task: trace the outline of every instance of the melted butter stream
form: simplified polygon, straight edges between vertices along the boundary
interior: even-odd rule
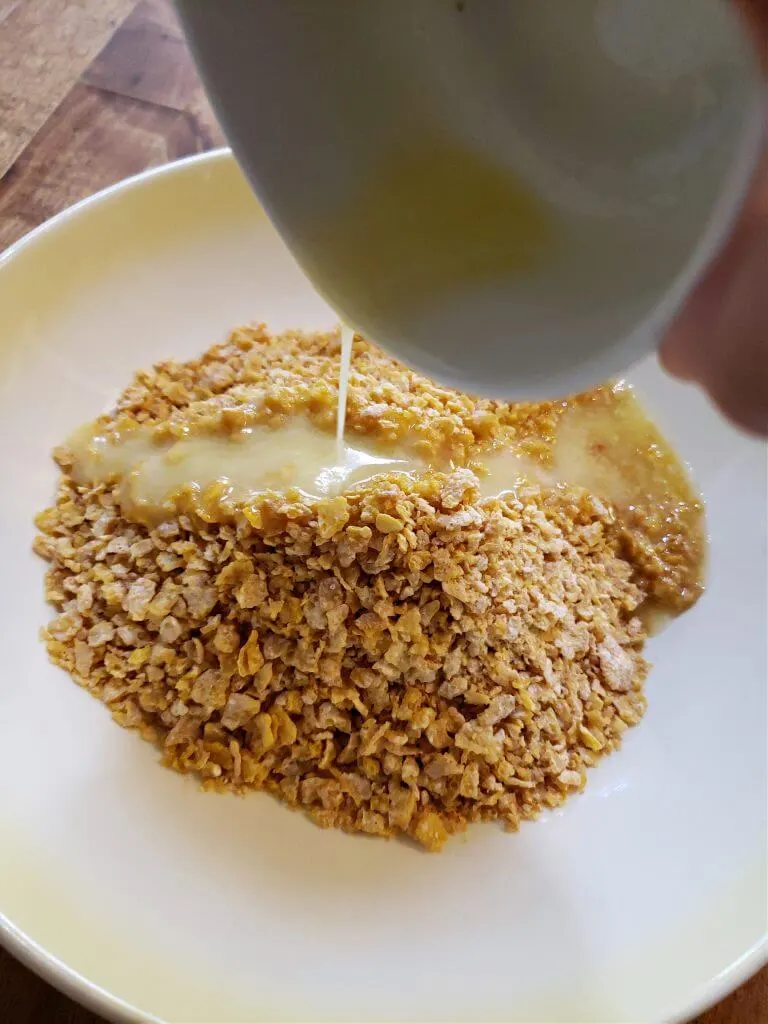
[[[345,433],[348,387],[354,336],[353,329],[342,323],[341,330],[341,342],[337,416],[336,445],[336,454],[337,462],[343,464],[345,460]]]

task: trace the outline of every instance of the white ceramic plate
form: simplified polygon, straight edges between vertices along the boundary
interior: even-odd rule
[[[322,831],[263,795],[241,799],[201,794],[193,782],[160,769],[154,749],[115,725],[101,706],[48,664],[37,634],[48,614],[42,599],[43,566],[30,552],[33,514],[47,504],[55,478],[48,452],[71,428],[103,409],[136,369],[162,357],[194,355],[244,320],[263,319],[274,327],[331,325],[335,318],[299,272],[225,152],[162,169],[116,187],[54,220],[7,253],[0,263],[0,567],[0,651],[0,938],[48,979],[111,1016],[195,1024],[273,1020],[374,1020],[657,1021],[681,1018],[727,992],[763,963],[766,952],[766,450],[727,428],[697,395],[666,380],[651,363],[637,369],[634,380],[694,471],[708,501],[711,547],[709,591],[696,608],[652,642],[648,717],[592,775],[586,793],[516,835],[478,826],[433,857],[411,847]]]

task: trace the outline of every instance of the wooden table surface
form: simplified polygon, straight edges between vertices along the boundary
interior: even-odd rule
[[[224,139],[202,91],[169,0],[0,0],[0,249],[73,202],[140,170],[221,145]],[[0,1020],[5,1024],[97,1024],[96,1018],[50,988],[0,949]],[[696,1024],[768,1024],[768,967],[735,994],[697,1020]]]

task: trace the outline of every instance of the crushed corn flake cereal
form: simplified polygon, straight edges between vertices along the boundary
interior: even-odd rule
[[[678,612],[698,596],[702,542],[679,529],[644,533],[635,507],[632,521],[581,488],[524,485],[500,497],[481,499],[474,462],[513,441],[532,456],[547,458],[565,403],[517,405],[478,400],[441,388],[356,339],[347,418],[349,431],[388,442],[405,438],[424,458],[451,462],[413,479],[384,474],[338,496],[316,502],[298,492],[274,493],[227,514],[188,508],[158,522],[132,521],[121,506],[119,483],[77,484],[66,445],[55,453],[62,470],[55,506],[40,514],[35,550],[50,563],[45,596],[60,612],[43,633],[51,659],[108,706],[116,720],[161,747],[166,766],[201,776],[207,789],[266,790],[307,813],[320,825],[384,836],[406,834],[431,851],[474,821],[500,821],[509,830],[584,787],[587,768],[619,745],[624,730],[640,721],[645,708],[642,610],[649,597]],[[299,412],[330,432],[335,424],[338,334],[272,336],[260,327],[236,330],[227,343],[186,364],[164,363],[139,374],[101,425],[118,433],[135,424],[155,425],[159,435],[181,435],[190,429],[240,430],[251,418],[277,426]]]

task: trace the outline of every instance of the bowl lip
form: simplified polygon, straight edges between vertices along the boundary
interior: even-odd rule
[[[151,1013],[141,1009],[103,988],[99,984],[65,963],[17,926],[0,910],[0,946],[45,981],[78,1003],[112,1021],[134,1024],[168,1024]],[[182,173],[199,166],[235,164],[235,159],[229,147],[222,147],[200,154],[196,154],[152,168],[118,182],[74,204],[30,231],[0,254],[0,272],[10,264],[13,258],[28,250],[74,218],[129,191],[144,187],[155,179]],[[768,926],[763,936],[732,963],[703,986],[683,999],[664,1019],[670,1024],[680,1024],[711,1007],[739,987],[768,963]]]
[[[511,361],[507,372],[480,379],[472,377],[474,363],[468,367],[443,364],[430,348],[409,346],[401,331],[383,329],[366,332],[355,308],[348,307],[337,281],[325,281],[319,291],[326,302],[354,329],[376,339],[386,339],[386,351],[445,385],[481,397],[511,401],[569,396],[592,387],[606,379],[621,374],[658,349],[663,336],[724,245],[746,199],[768,137],[768,89],[756,48],[744,19],[735,9],[727,11],[740,44],[738,59],[745,76],[745,95],[737,126],[730,164],[723,170],[709,215],[702,218],[691,238],[690,249],[673,277],[662,287],[656,290],[649,308],[622,333],[568,370],[521,375]],[[307,233],[287,211],[290,203],[273,203],[260,184],[236,124],[227,121],[215,84],[208,76],[210,60],[200,54],[195,42],[196,32],[190,32],[190,45],[200,67],[203,80],[236,148],[243,155],[242,168],[265,211],[306,275],[312,279],[313,246],[303,244]],[[201,7],[197,0],[175,0],[184,26],[187,30],[185,6]]]
[[[658,348],[663,335],[726,243],[747,197],[768,138],[768,89],[762,80],[753,46],[746,45],[743,64],[750,79],[748,96],[741,117],[737,141],[731,162],[722,177],[717,197],[708,217],[702,222],[689,254],[674,277],[659,291],[651,308],[626,332],[567,371],[559,370],[552,374],[519,377],[512,374],[481,379],[468,376],[465,368],[443,363],[431,350],[411,346],[394,331],[387,338],[387,351],[447,386],[483,397],[509,401],[564,397],[586,390],[611,377],[624,373]],[[325,297],[334,308],[343,309],[336,294],[328,291]],[[296,241],[295,231],[287,230],[284,236],[291,245]],[[362,329],[353,316],[345,319],[358,329]],[[302,263],[301,250],[297,247],[297,259]]]
[[[666,1019],[666,1024],[684,1024],[713,1007],[734,992],[753,977],[768,964],[768,929],[756,943],[733,963],[703,987],[696,997],[691,997],[670,1015]]]
[[[115,196],[144,186],[154,179],[183,171],[192,166],[221,163],[236,162],[234,155],[229,147],[223,146],[204,152],[190,155],[149,168],[120,180],[72,204],[33,228],[0,252],[0,270],[23,250],[26,250],[38,242],[51,231],[58,229],[86,210],[111,200]]]
[[[0,911],[0,946],[41,979],[78,1004],[118,1024],[167,1024],[159,1018],[123,1000],[65,963],[16,926],[5,914]]]

